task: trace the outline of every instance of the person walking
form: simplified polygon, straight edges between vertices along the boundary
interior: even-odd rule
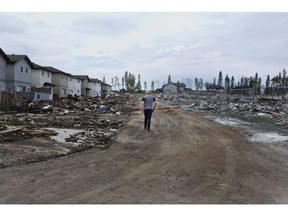
[[[146,129],[150,131],[151,122],[152,114],[155,109],[157,104],[156,101],[155,97],[150,94],[150,91],[146,91],[146,93],[144,97],[142,99],[142,115],[144,112],[144,127],[145,131]]]

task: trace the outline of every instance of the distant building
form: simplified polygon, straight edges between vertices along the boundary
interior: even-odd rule
[[[102,93],[102,97],[105,97],[111,94],[112,90],[112,86],[108,84],[102,82],[102,86],[101,84],[102,90],[101,89]]]
[[[163,85],[162,90],[163,88],[163,93],[170,94],[177,94],[177,93],[181,94],[183,93],[185,88],[186,88],[186,85],[183,83],[173,83],[171,82],[165,85]]]
[[[101,97],[101,81],[97,79],[89,78],[89,76],[87,75],[75,75],[73,76],[81,80],[81,95],[85,97],[97,97],[97,96]]]
[[[88,75],[74,75],[75,78],[76,76],[76,78],[81,80],[81,96],[88,97],[89,97],[91,93],[90,93],[92,89],[88,87],[90,86],[89,85],[90,79]]]
[[[89,86],[91,87],[91,96],[93,97],[97,97],[97,96],[101,97],[102,95],[101,88],[102,90],[102,85],[100,80],[96,79],[90,78]]]

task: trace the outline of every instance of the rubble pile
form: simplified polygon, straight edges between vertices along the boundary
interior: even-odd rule
[[[4,167],[36,161],[43,160],[53,157],[64,155],[93,147],[104,149],[109,147],[109,143],[127,122],[134,111],[139,110],[139,99],[132,95],[127,94],[123,95],[112,95],[103,99],[98,97],[86,99],[82,97],[64,99],[60,101],[34,101],[24,106],[13,112],[2,113],[0,116],[0,167]],[[64,142],[60,143],[51,138],[59,133],[60,128],[62,130],[74,130],[82,131],[72,134],[66,138]],[[20,145],[13,145],[17,141],[26,144]],[[42,149],[39,149],[42,144]]]
[[[186,105],[186,107],[191,109],[194,110],[212,110],[219,111],[221,108],[222,112],[223,110],[239,112],[244,111],[250,111],[252,110],[256,112],[271,112],[282,114],[287,114],[288,112],[287,107],[288,109],[288,104],[282,101],[276,101],[278,102],[272,101],[266,101],[264,102],[260,100],[256,99],[254,102],[245,100],[238,100],[237,102],[225,101],[221,103],[221,101],[217,100],[211,101],[213,100],[203,100],[201,99],[194,102],[193,101],[190,105]]]
[[[271,97],[257,96],[259,97],[245,96],[234,96],[223,94],[197,94],[181,96],[177,97],[177,95],[168,95],[164,94],[160,97],[162,101],[168,104],[176,104],[187,110],[203,112],[207,112],[215,114],[228,115],[243,117],[250,120],[252,116],[256,116],[268,118],[273,119],[280,124],[288,128],[288,101],[280,97],[275,98]]]
[[[83,129],[96,128],[118,127],[122,125],[122,124],[118,122],[123,122],[123,116],[124,118],[124,122],[127,116],[123,114],[123,115],[102,113],[103,114],[81,113],[71,113],[67,114],[56,113],[46,114],[19,114],[6,116],[3,120],[0,120],[4,125],[8,123],[17,126],[25,126],[29,128],[43,128],[47,127],[64,128],[79,129],[79,128]],[[107,120],[110,123],[102,123]]]
[[[101,113],[105,112],[116,113],[120,114],[121,112],[125,114],[133,112],[135,102],[137,102],[137,100],[134,96],[129,94],[125,95],[121,95],[113,94],[115,95],[110,95],[105,98],[96,97],[92,98],[76,97],[71,98],[63,99],[59,101],[41,101],[35,100],[25,106],[22,106],[17,109],[17,112],[26,113],[49,113],[56,112],[60,114],[67,114],[71,112],[78,113],[85,111],[86,112]]]

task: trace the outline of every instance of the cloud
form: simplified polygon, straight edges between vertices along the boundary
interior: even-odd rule
[[[166,80],[169,74],[176,78],[197,77],[211,82],[221,69],[224,75],[245,76],[252,76],[257,72],[265,74],[276,74],[285,67],[287,67],[288,25],[288,13],[282,13],[165,13],[105,13],[0,13],[0,46],[6,53],[27,54],[33,62],[43,65],[50,65],[73,74],[87,74],[100,79],[107,73],[107,80],[115,76],[122,76],[126,70],[136,74],[141,74],[144,80]]]

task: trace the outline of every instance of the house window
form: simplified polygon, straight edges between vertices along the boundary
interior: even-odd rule
[[[48,71],[48,76],[49,78],[50,74]]]
[[[26,73],[28,73],[28,68],[26,68]]]
[[[62,74],[62,80],[64,78]]]
[[[42,69],[42,76],[44,76],[44,71]]]
[[[21,66],[21,72],[23,72],[23,66]]]
[[[80,80],[77,80],[77,83],[80,83]]]
[[[72,80],[72,78],[70,78],[70,83]]]

